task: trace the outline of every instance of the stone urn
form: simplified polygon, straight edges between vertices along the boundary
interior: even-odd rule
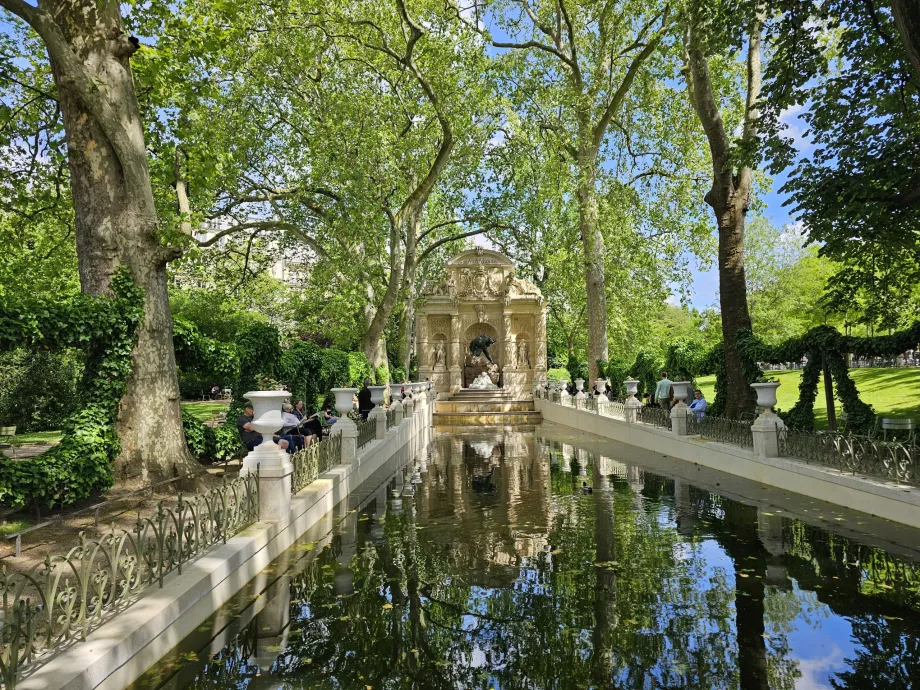
[[[402,400],[402,395],[401,391],[402,387],[402,383],[389,383],[390,397],[390,409],[402,409],[401,398]]]
[[[368,386],[371,393],[371,402],[373,403],[374,407],[370,415],[375,417],[383,413],[382,405],[387,386],[383,385],[381,386]]]
[[[355,409],[354,396],[357,392],[357,388],[332,388],[331,391],[335,397],[335,409],[340,415],[339,420],[332,426],[332,433],[336,434],[348,429],[356,429],[356,425],[354,421],[348,417],[348,413]]]
[[[577,379],[574,381],[576,388],[576,392],[575,397],[577,401],[582,401],[587,397],[583,389],[585,381],[584,379]]]
[[[772,412],[773,407],[777,404],[777,390],[780,385],[780,382],[766,382],[764,383],[758,383],[750,384],[755,391],[757,396],[757,405],[765,411]]]
[[[610,400],[606,394],[608,383],[606,379],[596,379],[594,385],[597,392],[597,402],[607,402]]]
[[[273,435],[282,428],[283,424],[281,409],[282,403],[290,397],[290,391],[277,390],[279,391],[249,391],[243,397],[251,402],[254,410],[254,417],[251,424],[254,430],[262,435],[264,441],[245,457],[243,464],[244,471],[249,472],[255,471],[256,465],[264,468],[271,467],[278,467],[288,462],[288,453],[274,442]]]
[[[688,381],[683,381],[679,382],[673,382],[672,386],[674,393],[674,398],[678,400],[678,406],[684,406],[689,395],[689,392],[692,384]]]
[[[639,380],[627,379],[624,383],[628,397],[634,399],[638,391]]]

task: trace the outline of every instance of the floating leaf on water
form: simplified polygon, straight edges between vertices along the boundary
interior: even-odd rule
[[[903,618],[892,616],[884,615],[883,613],[882,617],[886,620],[891,621],[901,621],[904,619]]]
[[[382,608],[385,610],[388,610],[393,608],[393,605],[389,603],[385,603]]]

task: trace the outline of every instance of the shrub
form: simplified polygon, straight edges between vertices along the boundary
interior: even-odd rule
[[[547,379],[550,381],[563,381],[567,382],[569,379],[569,373],[567,369],[563,368],[552,368],[547,371]]]

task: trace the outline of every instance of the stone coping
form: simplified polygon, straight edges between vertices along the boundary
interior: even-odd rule
[[[289,519],[275,523],[258,522],[184,566],[181,575],[175,573],[168,577],[162,588],[150,587],[133,604],[91,633],[85,641],[73,645],[42,663],[17,683],[17,690],[90,690],[94,688],[121,690],[136,679],[219,608],[356,488],[406,449],[412,451],[411,442],[423,443],[429,427],[424,415],[414,415],[388,431],[385,438],[373,441],[359,450],[354,464],[334,466],[293,497]]]
[[[714,469],[750,479],[785,490],[915,527],[920,527],[920,490],[871,477],[846,474],[834,469],[790,458],[758,458],[751,449],[688,436],[677,436],[673,432],[641,424],[632,424],[591,412],[538,399],[535,404],[545,420]]]

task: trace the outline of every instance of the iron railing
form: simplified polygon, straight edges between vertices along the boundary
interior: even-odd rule
[[[366,420],[357,422],[358,433],[357,442],[357,448],[362,448],[366,445],[375,440],[376,436],[376,418],[370,418]]]
[[[751,429],[751,422],[735,420],[721,417],[707,415],[700,418],[691,411],[687,416],[687,435],[696,436],[714,441],[733,444],[745,447],[753,447],[753,437]]]
[[[161,500],[154,515],[139,517],[132,531],[114,528],[97,539],[88,539],[85,532],[80,532],[80,543],[63,556],[50,556],[24,573],[9,573],[5,566],[0,572],[0,592],[2,596],[2,620],[0,624],[0,675],[6,688],[13,689],[22,672],[41,658],[70,644],[85,639],[92,630],[137,599],[140,594],[155,583],[162,587],[165,577],[205,551],[210,546],[221,543],[259,519],[258,472],[228,480],[209,491],[188,496],[179,493],[175,505],[168,506]]]
[[[388,409],[386,413],[386,428],[388,429],[393,428],[396,424],[396,411],[392,409]]]
[[[599,414],[616,419],[625,421],[627,419],[626,415],[627,409],[624,403],[617,401],[610,401],[606,402],[600,401],[598,405]]]
[[[871,476],[920,487],[920,449],[908,444],[875,440],[865,437],[827,432],[807,432],[784,428],[779,430],[779,455],[785,457],[790,457],[833,468],[843,472]]]
[[[292,482],[292,493],[296,494],[333,466],[339,463],[341,456],[341,434],[332,435],[317,443],[313,444],[309,447],[296,453],[292,456],[292,463],[294,467]]]
[[[585,409],[591,412],[598,413],[598,406],[597,401],[594,397],[589,397],[584,400],[584,409]]]
[[[671,429],[670,414],[662,408],[657,406],[653,407],[647,407],[643,406],[638,408],[636,422],[647,424],[657,428],[666,429]]]

